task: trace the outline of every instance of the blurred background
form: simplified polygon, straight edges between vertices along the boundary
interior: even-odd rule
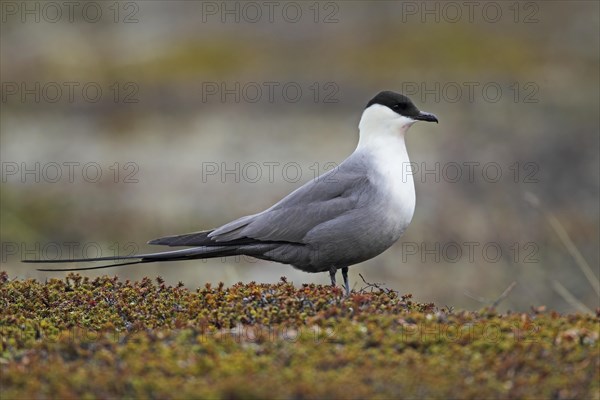
[[[401,240],[381,256],[351,268],[350,277],[355,290],[365,286],[359,275],[422,301],[475,310],[498,298],[513,281],[517,284],[499,308],[525,311],[540,304],[566,313],[598,308],[599,242],[599,3],[595,2],[445,2],[94,2],[1,2],[2,6],[1,43],[1,268],[17,279],[61,277],[67,274],[37,272],[34,265],[20,264],[20,258],[88,257],[160,250],[145,241],[161,236],[207,229],[262,210],[348,156],[357,145],[359,117],[367,101],[382,89],[407,93],[420,109],[437,114],[440,124],[418,124],[409,132],[408,143],[417,194],[416,216]],[[242,258],[133,266],[89,272],[89,276],[112,274],[129,279],[161,275],[170,285],[181,281],[192,290],[207,283],[276,282],[284,275],[295,284],[329,282],[327,274],[306,274],[284,265]]]

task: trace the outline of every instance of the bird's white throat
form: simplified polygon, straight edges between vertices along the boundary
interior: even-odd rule
[[[375,104],[365,110],[359,124],[360,137],[356,152],[370,159],[374,168],[373,174],[369,177],[379,186],[387,188],[389,199],[395,206],[395,215],[408,225],[414,213],[416,198],[412,171],[405,141],[406,132],[416,121],[410,118],[398,115],[387,107]]]

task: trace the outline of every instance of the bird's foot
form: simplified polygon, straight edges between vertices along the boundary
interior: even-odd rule
[[[348,276],[348,267],[343,267],[342,270],[342,275],[344,282],[345,289],[346,293],[346,297],[349,297],[350,295],[350,290]]]
[[[342,271],[342,275],[344,283],[343,288],[344,286],[346,298],[347,296],[348,298],[350,294],[350,290],[348,278],[348,267],[342,267],[341,269]],[[336,276],[337,268],[333,267],[329,269],[329,271],[331,282],[332,287],[336,287]]]

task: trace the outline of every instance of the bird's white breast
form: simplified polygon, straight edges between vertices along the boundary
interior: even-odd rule
[[[414,213],[416,199],[414,183],[410,162],[405,144],[403,135],[398,135],[392,139],[372,142],[370,146],[360,150],[369,152],[373,168],[370,177],[374,184],[386,194],[382,204],[390,221],[404,231],[411,221]]]

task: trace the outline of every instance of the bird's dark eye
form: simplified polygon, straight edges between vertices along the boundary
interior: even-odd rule
[[[399,110],[404,109],[406,108],[404,103],[398,103],[393,106],[394,111],[395,110]]]

